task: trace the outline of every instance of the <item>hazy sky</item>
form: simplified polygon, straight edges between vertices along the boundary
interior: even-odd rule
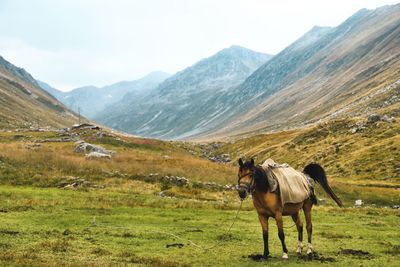
[[[276,0],[125,0],[0,0],[0,55],[18,66],[23,67],[36,78],[44,81],[61,90],[67,90],[86,85],[102,86],[124,80],[135,80],[154,70],[158,70],[174,73],[231,45],[239,45],[261,52],[276,54],[315,25],[324,26],[336,26],[361,8],[374,8],[388,4],[395,4],[400,0],[338,0],[334,1],[308,0]]]

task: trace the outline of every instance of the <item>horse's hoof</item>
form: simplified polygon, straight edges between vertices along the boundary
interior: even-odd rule
[[[282,258],[282,259],[287,260],[288,258],[288,254],[287,253],[283,253]]]
[[[296,253],[299,255],[301,255],[303,250],[303,243],[300,241],[299,240],[298,246],[296,250]]]
[[[269,255],[263,255],[260,260],[263,261],[268,261],[270,257],[271,259],[271,256]]]
[[[266,261],[270,258],[272,257],[268,255],[254,254],[253,254],[248,256],[248,257],[252,259],[254,261]]]

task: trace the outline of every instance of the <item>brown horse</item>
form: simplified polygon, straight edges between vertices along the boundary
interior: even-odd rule
[[[283,206],[281,200],[278,189],[271,193],[267,178],[267,174],[263,168],[259,165],[255,165],[253,159],[244,162],[239,158],[238,186],[238,192],[241,199],[245,199],[249,193],[252,195],[253,203],[256,210],[261,224],[264,244],[264,252],[260,259],[268,259],[269,255],[268,240],[268,221],[270,217],[275,218],[278,229],[278,235],[282,245],[283,253],[282,259],[288,259],[288,250],[285,243],[285,238],[283,228],[283,223],[282,216],[291,216],[296,225],[298,233],[298,246],[296,252],[301,254],[303,246],[303,225],[299,215],[300,208],[304,211],[306,223],[306,228],[308,236],[308,247],[307,254],[312,254],[312,244],[311,240],[312,234],[312,230],[311,211],[313,204],[316,204],[316,199],[313,188],[310,188],[310,196],[302,202],[298,203],[288,203]],[[323,188],[336,203],[341,207],[343,207],[342,203],[332,190],[328,184],[324,169],[319,164],[309,164],[304,168],[303,173],[310,177],[315,181],[321,184]]]

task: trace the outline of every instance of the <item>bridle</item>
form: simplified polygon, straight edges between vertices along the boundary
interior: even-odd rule
[[[254,171],[251,171],[246,173],[242,175],[239,175],[238,173],[238,189],[244,188],[249,194],[254,192],[256,188],[256,186],[254,176]],[[241,184],[241,179],[246,176],[250,176],[251,178],[251,179],[250,183],[246,183],[242,182]]]

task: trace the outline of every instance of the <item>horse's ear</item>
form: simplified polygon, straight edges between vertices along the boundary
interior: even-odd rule
[[[254,165],[254,159],[252,157],[250,163],[253,168]]]
[[[240,167],[243,167],[244,163],[243,164],[242,158],[239,158],[238,162]]]

